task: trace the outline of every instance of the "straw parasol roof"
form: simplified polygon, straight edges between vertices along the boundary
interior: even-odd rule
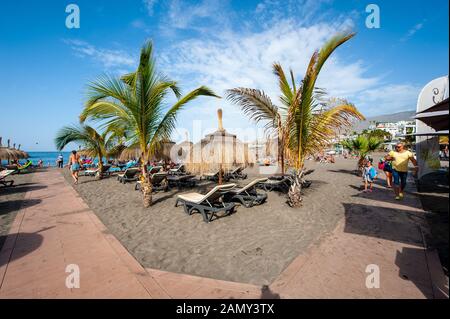
[[[15,159],[28,158],[28,154],[27,153],[10,147],[10,141],[8,138],[8,146],[6,147],[2,147],[1,140],[2,142],[2,138],[0,136],[0,159],[6,159],[10,160],[11,159]]]
[[[189,171],[196,174],[202,174],[205,172],[220,170],[230,170],[233,166],[240,165],[247,165],[251,160],[249,159],[248,144],[242,142],[237,139],[236,135],[229,133],[223,128],[222,119],[222,110],[218,108],[218,128],[215,132],[208,134],[199,142],[192,146],[192,154],[188,154],[186,165]]]
[[[191,158],[193,154],[193,146],[194,144],[188,139],[188,135],[186,132],[186,137],[185,141],[182,142],[175,145],[171,148],[170,157],[175,163],[183,163],[192,162],[193,159]]]
[[[151,160],[169,160],[170,158],[171,150],[172,148],[175,144],[175,142],[168,140],[161,142],[161,146],[160,149],[155,152],[155,157]],[[118,159],[121,161],[125,161],[135,159],[137,159],[141,157],[141,152],[140,147],[136,146],[134,147],[128,147],[122,150]]]

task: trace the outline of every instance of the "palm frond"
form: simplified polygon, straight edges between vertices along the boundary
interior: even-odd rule
[[[229,101],[240,106],[244,113],[257,123],[261,121],[267,121],[265,126],[266,130],[278,127],[280,115],[277,106],[274,105],[269,97],[263,91],[255,89],[245,88],[235,88],[226,91],[226,96]]]

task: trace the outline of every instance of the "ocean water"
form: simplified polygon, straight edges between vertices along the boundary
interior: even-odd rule
[[[70,155],[70,152],[28,152],[28,153],[30,157],[29,158],[35,166],[41,158],[45,166],[50,166],[55,167],[56,165],[56,160],[59,154],[63,155],[64,160],[63,164],[65,165],[69,162],[68,161]],[[26,160],[22,159],[18,161],[23,164]],[[2,160],[2,164],[6,164],[7,162],[8,161]]]

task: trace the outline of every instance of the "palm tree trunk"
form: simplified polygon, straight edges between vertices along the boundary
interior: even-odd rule
[[[292,207],[296,207],[301,206],[302,202],[302,198],[301,193],[303,182],[303,175],[304,171],[303,168],[299,168],[293,177],[292,183],[289,190],[288,195],[288,204]]]
[[[102,159],[103,156],[101,152],[99,152],[98,155],[98,161],[99,159],[98,166],[98,170],[96,174],[96,178],[98,179],[102,179],[103,175],[102,177],[103,166]]]
[[[152,184],[147,171],[147,159],[146,161],[147,156],[144,155],[142,159],[142,171],[141,182],[143,197],[143,205],[146,209],[152,205]]]

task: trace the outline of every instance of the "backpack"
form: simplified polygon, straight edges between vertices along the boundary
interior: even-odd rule
[[[369,175],[371,179],[373,179],[377,177],[377,172],[375,168],[373,167],[371,167],[369,171]]]
[[[378,169],[383,170],[384,170],[385,164],[384,160],[383,162],[379,162],[378,165]]]

